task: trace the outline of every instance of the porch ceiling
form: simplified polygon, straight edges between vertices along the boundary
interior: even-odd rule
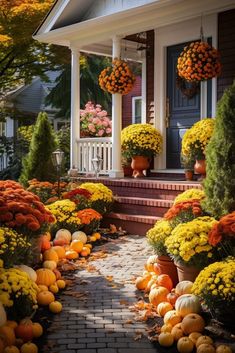
[[[234,8],[234,0],[205,0],[162,0],[132,9],[105,16],[102,16],[64,27],[55,29],[48,31],[42,26],[34,36],[35,39],[43,42],[72,47],[77,47],[85,51],[94,52],[102,52],[102,50],[110,51],[112,37],[116,36],[125,37],[132,34],[152,29],[179,22],[195,17],[211,13],[220,12],[229,9]]]

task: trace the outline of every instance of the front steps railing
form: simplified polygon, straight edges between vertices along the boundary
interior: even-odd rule
[[[77,140],[78,160],[78,174],[85,174],[94,173],[94,168],[92,164],[92,159],[99,157],[102,159],[100,174],[104,175],[108,175],[112,169],[112,137],[107,137],[103,138],[99,137],[97,138],[81,138]]]

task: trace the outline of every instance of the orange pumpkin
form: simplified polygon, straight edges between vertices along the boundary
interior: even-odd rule
[[[47,236],[43,235],[41,238],[41,251],[42,253],[47,250],[51,248],[51,246],[50,241],[49,241]]]
[[[28,343],[24,343],[21,347],[21,348],[20,352],[23,353],[38,353],[38,348],[35,344],[31,342],[26,342]]]
[[[70,260],[75,259],[76,259],[80,256],[79,255],[76,251],[72,250],[68,250],[70,251],[66,251],[66,258]]]
[[[190,333],[189,337],[196,346],[196,342],[199,337],[203,335],[202,334],[198,332],[194,332]]]
[[[21,320],[17,327],[15,329],[15,333],[17,337],[22,338],[24,342],[27,342],[32,340],[33,338],[33,325],[32,321],[28,318],[24,318],[26,319]]]
[[[227,345],[222,345],[224,344],[217,346],[216,351],[216,353],[232,353],[232,349]]]
[[[90,248],[84,246],[82,249],[82,252],[81,250],[80,255],[84,257],[88,256],[91,252]]]
[[[151,277],[151,275],[147,275],[149,276],[141,277],[141,276],[136,278],[135,283],[137,289],[140,290],[145,290],[149,281],[150,281]]]
[[[62,304],[58,301],[54,301],[50,303],[49,306],[49,310],[54,313],[60,313],[62,310]]]
[[[189,334],[193,332],[201,332],[203,331],[205,326],[205,322],[203,318],[199,315],[194,313],[190,314],[189,314],[184,317],[181,324],[183,329],[184,333],[188,335]]]
[[[180,323],[182,319],[180,315],[179,316],[175,310],[170,310],[172,311],[169,311],[165,314],[164,319],[164,323],[167,324],[172,324],[170,325],[174,326],[179,323]]]
[[[38,285],[38,292],[43,291],[47,291],[48,290],[48,286],[44,285]]]
[[[171,333],[173,326],[169,324],[164,324],[161,328],[161,332],[167,332]]]
[[[37,294],[37,300],[38,304],[44,306],[48,305],[55,300],[54,294],[52,292],[48,291],[42,291]]]
[[[157,263],[157,259],[158,259],[157,255],[151,255],[148,259],[146,264],[145,267],[147,271],[152,272],[154,271],[154,263]]]
[[[43,268],[39,268],[41,269],[36,270],[37,275],[37,279],[36,283],[42,285],[50,286],[51,284],[55,283],[56,279],[56,277],[53,271],[49,269]]]
[[[154,305],[154,306],[158,306],[158,304],[165,301],[166,303],[167,299],[167,295],[169,292],[167,288],[163,287],[160,286],[160,287],[155,288],[150,291],[149,295],[149,299],[150,303]]]
[[[173,306],[168,302],[162,302],[158,304],[157,308],[157,312],[161,317],[165,317],[164,316],[168,311],[173,310]]]
[[[216,351],[214,347],[210,344],[201,344],[197,349],[197,353],[216,353]]]
[[[184,333],[182,329],[178,327],[174,326],[171,332],[171,333],[173,336],[175,341],[177,341],[182,337],[184,336]]]
[[[167,332],[161,332],[158,338],[158,341],[161,346],[168,347],[172,346],[174,342],[174,339],[171,333]]]
[[[43,254],[43,260],[46,261],[46,260],[58,262],[59,258],[56,251],[52,248],[48,250],[46,250]]]
[[[172,292],[167,295],[167,300],[174,306],[177,299],[179,296],[174,292]]]
[[[57,254],[59,259],[61,259],[65,258],[65,250],[63,246],[54,246],[51,248],[55,251],[56,251]]]
[[[35,322],[34,324],[33,322],[33,337],[36,338],[40,337],[43,333],[43,328],[40,323]]]
[[[196,347],[198,347],[202,344],[208,344],[213,345],[213,340],[211,339],[212,338],[206,335],[202,335],[197,339],[196,343]]]
[[[99,240],[101,238],[101,234],[97,232],[93,233],[92,232],[92,236],[93,236],[97,239],[95,240]]]
[[[15,344],[15,340],[16,340],[14,329],[8,326],[4,326],[6,325],[0,327],[0,338],[2,338],[6,346],[11,346]]]
[[[173,283],[170,277],[166,274],[162,274],[158,276],[157,280],[157,284],[160,286],[167,288],[169,292],[171,291],[173,287]]]
[[[183,337],[179,338],[179,339],[177,343],[177,349],[179,353],[191,353],[193,351],[194,347],[194,345],[192,341],[187,337]]]
[[[72,241],[70,245],[70,248],[75,251],[79,253],[82,251],[83,247],[83,243],[79,240],[76,240],[76,239]]]

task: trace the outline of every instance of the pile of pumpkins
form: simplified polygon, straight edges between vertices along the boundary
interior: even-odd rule
[[[18,323],[14,321],[7,320],[6,314],[4,308],[0,302],[0,353],[38,353],[38,348],[36,344],[32,342],[33,339],[38,338],[43,334],[43,329],[40,323],[36,322],[32,322],[31,318],[24,318]]]
[[[203,318],[200,314],[201,310],[201,305],[198,297],[191,293],[193,282],[189,281],[181,281],[173,289],[173,284],[169,275],[161,273],[157,263],[157,256],[150,256],[145,265],[145,269],[142,276],[136,278],[136,289],[143,290],[148,293],[149,301],[156,310],[159,316],[163,318],[164,323],[158,337],[158,341],[161,346],[170,347],[176,342],[178,353],[190,353],[194,351],[197,353],[232,353],[231,348],[227,345],[218,345],[216,348],[213,341],[209,336],[203,335],[205,326],[205,322]]]
[[[43,255],[43,267],[52,269],[55,265],[55,263],[47,261],[51,261],[58,262],[59,260],[66,259],[71,260],[76,259],[80,256],[85,257],[91,254],[92,245],[91,242],[94,242],[100,239],[101,237],[100,233],[96,232],[89,236],[87,236],[83,231],[77,231],[72,234],[69,230],[65,229],[61,229],[57,231],[54,241],[51,241],[51,236],[49,232],[42,236],[41,243],[41,251]]]

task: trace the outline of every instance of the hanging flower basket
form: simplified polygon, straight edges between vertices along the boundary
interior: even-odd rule
[[[99,84],[102,89],[112,94],[118,93],[122,95],[125,95],[129,93],[132,89],[135,81],[135,77],[128,65],[125,61],[117,59],[113,59],[112,66],[110,66],[106,68],[100,73],[99,78]]]
[[[202,81],[210,79],[217,76],[221,74],[221,68],[220,55],[218,51],[213,47],[207,43],[202,41],[201,42],[197,41],[198,42],[193,42],[184,48],[183,52],[179,55],[177,66],[178,71],[178,75],[188,81]]]

